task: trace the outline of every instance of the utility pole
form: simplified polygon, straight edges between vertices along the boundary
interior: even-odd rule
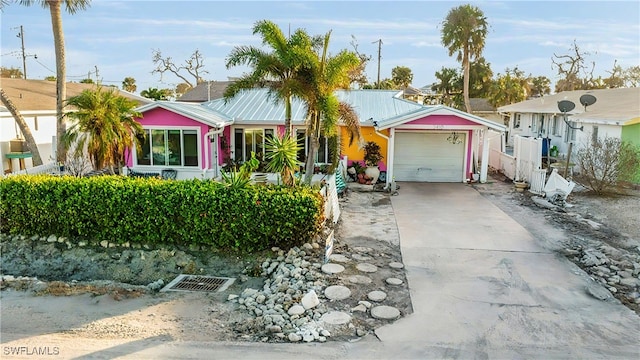
[[[96,80],[96,84],[100,85],[99,74],[99,73],[97,65],[95,65]]]
[[[20,32],[17,36],[17,37],[21,38],[21,46],[23,65],[23,76],[25,80],[27,79],[26,60],[25,48],[24,39],[24,35],[23,26],[21,25],[19,26]]]
[[[380,72],[381,54],[381,47],[382,43],[383,43],[381,39],[378,40],[371,43],[378,43],[378,59],[377,78],[377,83],[376,88],[380,89]]]

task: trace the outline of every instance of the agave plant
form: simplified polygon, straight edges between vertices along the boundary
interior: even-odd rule
[[[283,183],[288,186],[295,186],[295,179],[294,175],[296,167],[298,166],[297,157],[298,145],[295,138],[286,136],[274,136],[267,139],[266,148],[266,157],[268,161],[267,170],[271,172],[280,173]]]

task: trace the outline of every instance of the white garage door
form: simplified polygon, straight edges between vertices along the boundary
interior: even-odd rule
[[[451,144],[447,139],[451,133],[397,132],[395,136],[393,172],[396,181],[433,182],[463,182],[463,174],[465,133],[457,133],[462,141],[458,144]]]

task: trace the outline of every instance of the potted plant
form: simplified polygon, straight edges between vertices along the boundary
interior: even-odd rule
[[[517,192],[524,192],[524,190],[528,188],[528,184],[529,185],[523,172],[522,169],[519,169],[514,180],[514,185]]]
[[[372,184],[376,184],[380,173],[378,166],[383,157],[380,150],[380,146],[376,143],[372,141],[370,141],[365,144],[364,151],[365,154],[364,157],[365,164],[367,167],[365,174],[372,179],[371,182]]]

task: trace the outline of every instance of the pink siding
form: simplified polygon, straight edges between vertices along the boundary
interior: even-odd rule
[[[143,113],[143,118],[138,120],[142,125],[144,127],[150,126],[167,127],[200,127],[200,144],[201,142],[200,156],[201,162],[205,162],[204,152],[207,151],[208,142],[206,141],[205,134],[210,130],[210,126],[197,121],[161,108],[156,108]],[[128,150],[125,155],[125,157],[128,166],[133,166],[133,158]],[[213,161],[209,160],[209,164],[201,164],[206,168],[210,169]]]
[[[223,132],[220,136],[220,138],[225,136],[227,144],[229,153],[230,155],[231,149],[231,126],[226,126],[223,131]],[[224,162],[224,157],[225,155],[221,145],[222,145],[220,140],[218,143],[218,165],[222,165]]]
[[[467,167],[465,172],[465,176],[466,176],[471,173],[472,169],[472,130],[468,130],[466,135],[467,141],[467,153],[466,157],[467,159],[466,164],[467,162]]]
[[[474,122],[452,115],[429,115],[429,116],[422,118],[407,123],[405,124],[418,125],[460,125],[477,126],[478,124]]]

